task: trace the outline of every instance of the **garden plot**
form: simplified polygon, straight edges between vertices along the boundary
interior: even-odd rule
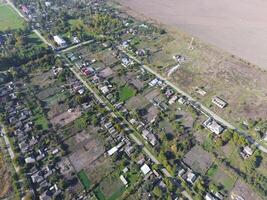
[[[109,175],[111,176],[106,177],[95,190],[95,194],[98,198],[100,200],[114,200],[119,198],[123,193],[125,189],[125,187],[124,185],[118,176],[114,175]]]
[[[32,85],[36,85],[37,86],[41,89],[43,89],[51,84],[53,84],[55,81],[55,79],[52,79],[52,77],[51,72],[43,72],[45,73],[34,74],[30,82],[31,82]]]
[[[142,81],[136,78],[136,74],[134,73],[126,73],[128,74],[122,77],[123,78],[125,82],[129,83],[134,86],[137,90],[142,90],[144,88],[145,82]]]
[[[81,116],[82,113],[81,113],[80,109],[77,108],[71,111],[69,111],[69,110],[62,113],[61,114],[54,117],[50,120],[53,125],[54,126],[58,125],[58,126],[62,127],[72,122],[76,119]]]
[[[182,122],[185,127],[185,128],[191,130],[194,125],[195,120],[194,119],[190,113],[180,110],[179,110],[175,113],[176,115],[175,117],[177,121],[182,121]]]
[[[151,103],[142,95],[138,95],[136,96],[135,96],[130,99],[126,102],[126,108],[130,110],[135,110],[133,109],[145,107],[149,104]]]
[[[159,112],[158,108],[153,105],[151,106],[147,109],[147,114],[143,117],[149,122],[154,121],[155,119],[158,115],[160,111]]]
[[[214,163],[208,171],[207,170],[207,175],[218,185],[222,185],[225,190],[230,191],[233,187],[235,183],[236,179],[236,177],[225,169],[225,168],[220,166],[215,163]]]
[[[154,89],[152,90],[151,90],[145,94],[144,95],[147,100],[151,101],[155,100],[153,99],[160,95],[160,91],[158,89]]]
[[[183,160],[190,168],[199,173],[204,174],[205,174],[212,164],[214,160],[214,159],[211,154],[202,149],[200,146],[195,146],[186,154]]]
[[[88,177],[92,184],[94,184],[99,183],[102,179],[104,177],[110,174],[111,174],[114,169],[114,166],[112,160],[102,155],[102,156],[90,163],[85,170],[87,173]]]
[[[71,138],[68,140],[74,140],[75,148],[73,152],[69,157],[70,160],[76,171],[81,171],[82,169],[86,169],[89,165],[103,155],[105,151],[104,147],[98,140],[98,139],[91,135],[84,132],[82,132]]]
[[[239,180],[235,183],[235,185],[232,191],[231,190],[231,195],[234,196],[239,196],[243,199],[250,200],[259,200],[263,199],[261,198],[246,184],[243,181]]]
[[[118,61],[119,60],[112,55],[114,51],[107,50],[107,51],[102,52],[102,54],[100,58],[105,65],[109,66],[113,67],[112,66],[116,65],[116,64]]]
[[[56,95],[56,94],[61,92],[62,90],[62,88],[57,86],[53,86],[55,87],[49,87],[43,90],[37,94],[37,98],[41,100],[44,100],[49,97],[52,96]]]
[[[69,108],[69,103],[68,94],[66,92],[62,92],[50,97],[49,97],[46,99],[45,100],[46,103],[49,108],[48,114],[48,118],[51,119],[68,110]]]

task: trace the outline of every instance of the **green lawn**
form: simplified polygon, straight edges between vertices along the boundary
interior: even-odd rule
[[[125,87],[121,87],[119,91],[119,95],[120,101],[125,101],[129,99],[134,96],[135,96],[136,91],[132,88],[128,86],[123,86]]]
[[[94,193],[98,200],[105,200],[106,199],[104,195],[98,186],[94,191]]]
[[[85,189],[86,190],[90,189],[91,183],[87,175],[86,176],[86,172],[83,170],[81,170],[77,175],[78,177]]]
[[[0,5],[0,31],[4,31],[8,29],[16,29],[23,28],[25,22],[24,21],[10,6],[6,5]]]
[[[48,126],[48,122],[44,115],[40,114],[37,114],[35,120],[35,124],[41,127],[42,127],[43,130],[47,130],[49,127]]]

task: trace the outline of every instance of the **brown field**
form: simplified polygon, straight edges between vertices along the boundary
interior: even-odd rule
[[[197,99],[227,120],[236,125],[241,121],[252,119],[267,118],[267,57],[264,55],[265,63],[262,68],[258,67],[232,55],[220,49],[202,42],[196,38],[193,43],[193,51],[188,48],[192,36],[172,26],[165,25],[174,25],[174,20],[178,27],[182,27],[181,19],[185,20],[185,23],[198,27],[198,23],[203,30],[204,25],[208,29],[202,31],[211,39],[217,38],[221,43],[233,45],[237,50],[244,51],[255,59],[260,62],[259,55],[261,58],[267,49],[267,45],[263,45],[266,38],[262,39],[252,34],[260,34],[263,31],[267,31],[266,27],[259,30],[260,25],[267,16],[260,6],[267,3],[259,0],[250,3],[238,0],[231,1],[227,0],[223,4],[218,1],[204,0],[203,3],[194,3],[200,1],[170,0],[163,1],[155,0],[148,1],[134,0],[117,0],[123,5],[122,9],[126,10],[129,14],[142,19],[149,19],[153,22],[168,29],[168,34],[155,41],[159,49],[158,53],[152,55],[150,60],[152,61],[149,66],[154,67],[157,71],[166,76],[166,72],[173,63],[172,55],[179,54],[185,56],[186,61],[176,73],[174,73],[170,79],[174,82],[182,89]],[[221,97],[229,103],[229,106],[222,110],[211,104],[211,98],[216,95]],[[196,94],[195,87],[203,87],[207,93],[204,97]],[[234,29],[230,23],[235,23],[236,33],[230,32],[226,34],[227,28]],[[218,33],[213,31],[209,30],[211,21],[216,29],[218,28]],[[242,25],[256,28],[248,30],[243,28]],[[219,47],[231,52],[227,47],[217,44]],[[253,60],[234,52],[237,56],[244,57],[248,60]],[[248,43],[256,43],[251,46],[246,46]],[[250,37],[246,37],[247,33],[253,35]],[[209,10],[209,12],[203,12],[203,10]],[[222,6],[230,4],[232,6]],[[142,12],[144,15],[137,14]],[[238,21],[243,23],[236,24]],[[210,42],[204,38],[201,39]],[[221,28],[226,30],[222,31]]]
[[[110,174],[114,170],[115,170],[113,165],[112,160],[104,156],[102,156],[100,157],[89,165],[87,166],[86,171],[89,179],[93,184],[98,183],[100,182],[102,178]]]
[[[205,0],[195,0],[191,1],[185,0],[151,0],[147,1],[139,0],[116,0],[135,12],[144,16],[165,24],[182,29],[182,30],[198,37],[203,40],[226,50],[227,51],[252,62],[265,68],[267,68],[267,59],[266,55],[267,49],[267,37],[266,39],[267,29],[266,24],[267,16],[266,12],[267,2],[262,0],[247,1],[239,0],[227,0],[223,1]]]
[[[183,160],[190,168],[199,173],[204,174],[205,174],[212,164],[214,160],[212,155],[204,150],[199,146],[195,146],[186,154]]]
[[[1,152],[0,155],[0,199],[5,198],[7,194],[11,191],[11,176],[10,172],[7,167],[6,164],[5,165]]]
[[[231,195],[237,195],[241,197],[246,200],[260,200],[261,198],[246,184],[240,180],[238,180],[235,185],[232,191],[231,190]]]
[[[64,112],[61,114],[55,117],[50,120],[51,122],[54,126],[58,125],[60,126],[64,126],[70,123],[76,119],[81,116],[82,113],[81,112],[79,109],[76,109],[72,112],[67,112],[69,111]]]
[[[43,73],[31,74],[32,77],[31,82],[32,85],[34,85],[41,87],[39,88],[42,89],[54,83],[55,79],[52,79],[52,73],[50,72],[44,72],[46,73],[41,72]]]
[[[103,155],[105,150],[103,146],[96,138],[85,131],[82,132],[77,134],[69,140],[73,140],[72,144],[75,149],[71,155],[70,154],[69,158],[76,171],[81,171],[79,170],[86,169],[92,163],[97,160],[97,159]]]

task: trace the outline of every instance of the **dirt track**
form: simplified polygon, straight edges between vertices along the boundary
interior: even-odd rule
[[[116,0],[134,11],[142,14],[147,17],[151,18],[165,24],[177,27],[198,37],[207,42],[215,45],[231,53],[247,60],[267,70],[267,58],[266,54],[267,50],[267,14],[266,10],[267,6],[267,1],[261,0],[255,0],[251,1],[247,0],[167,0]]]

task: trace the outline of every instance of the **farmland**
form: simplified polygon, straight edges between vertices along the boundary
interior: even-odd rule
[[[4,5],[0,5],[0,31],[4,31],[8,29],[19,29],[24,27],[24,21],[10,6]]]

